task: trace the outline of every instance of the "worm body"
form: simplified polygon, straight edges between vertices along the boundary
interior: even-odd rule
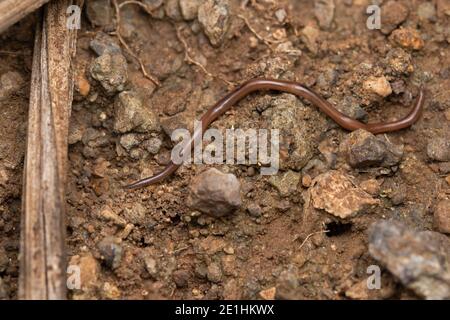
[[[265,90],[270,90],[290,93],[302,98],[312,103],[342,127],[350,131],[360,129],[364,129],[374,134],[390,132],[400,130],[408,127],[415,123],[420,117],[424,102],[425,95],[423,87],[420,90],[414,106],[408,114],[402,119],[390,122],[366,124],[351,118],[340,112],[327,101],[312,90],[298,83],[290,81],[270,79],[253,79],[246,82],[232,91],[219,101],[204,114],[200,120],[202,129],[201,134],[207,129],[209,125],[231,108],[238,102],[248,95],[256,91]],[[181,166],[171,161],[163,171],[151,177],[143,179],[125,187],[127,189],[134,189],[143,187],[160,182],[175,172]],[[196,137],[195,133],[185,148],[192,148]]]

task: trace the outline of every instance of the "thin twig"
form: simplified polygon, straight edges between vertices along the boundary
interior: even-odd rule
[[[271,46],[273,44],[279,44],[284,42],[280,40],[274,40],[264,37],[257,32],[252,26],[246,17],[242,15],[238,14],[237,17],[238,17],[244,21],[246,25],[249,29],[258,39],[266,44],[269,48],[273,50]]]
[[[125,6],[130,5],[135,5],[139,6],[148,14],[152,16],[154,16],[153,12],[150,11],[147,5],[141,2],[133,0],[123,1],[119,6],[119,9],[121,9]]]
[[[309,234],[304,240],[300,246],[299,249],[301,249],[309,239],[311,237],[317,234],[327,233],[330,231],[328,230],[322,230],[320,231],[314,232]]]
[[[182,247],[173,251],[173,253],[174,255],[186,250],[190,248],[189,246],[184,246],[186,247]]]
[[[158,88],[161,84],[159,80],[154,76],[147,72],[144,64],[137,54],[133,52],[121,35],[120,28],[121,21],[120,14],[120,9],[126,4],[139,4],[146,8],[142,3],[135,1],[128,1],[123,3],[119,6],[116,0],[112,0],[113,4],[115,8],[116,18],[116,31],[112,34],[116,35],[119,41],[129,54],[137,60],[140,66],[142,72],[145,77],[152,81]],[[148,9],[145,10],[148,12]]]

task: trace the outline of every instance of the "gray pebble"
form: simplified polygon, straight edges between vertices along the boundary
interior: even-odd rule
[[[90,67],[90,74],[95,80],[99,81],[102,86],[108,94],[113,94],[117,92],[123,91],[126,83],[128,79],[128,70],[127,63],[125,57],[121,54],[112,54],[107,52],[95,59],[92,63]]]
[[[402,284],[414,291],[418,295],[428,299],[450,299],[450,241],[444,235],[430,231],[416,231],[399,222],[385,220],[374,223],[369,230],[369,251],[372,257],[379,261],[395,276],[399,279]]]
[[[230,214],[236,210],[241,206],[240,187],[240,181],[232,174],[225,174],[216,169],[212,168],[202,173],[198,176],[194,178],[190,186],[188,204],[191,209],[197,210],[215,217],[220,217]]]
[[[122,256],[122,247],[120,243],[120,239],[112,237],[107,237],[100,241],[97,246],[99,251],[106,266],[113,270],[119,267],[121,262]]]
[[[442,137],[435,137],[428,142],[427,149],[427,154],[430,159],[443,162],[450,161],[450,139],[449,139]]]

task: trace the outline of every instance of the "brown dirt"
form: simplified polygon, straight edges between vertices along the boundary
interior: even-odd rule
[[[426,152],[428,141],[437,135],[448,135],[450,104],[450,59],[449,40],[450,16],[438,10],[434,20],[421,20],[417,14],[418,6],[427,1],[399,1],[410,10],[402,26],[418,28],[426,45],[419,50],[404,49],[411,55],[412,74],[391,75],[390,82],[404,82],[404,90],[381,100],[360,93],[361,81],[370,76],[359,70],[362,63],[371,63],[380,74],[389,74],[388,66],[383,62],[388,52],[398,46],[380,31],[366,29],[365,1],[337,1],[333,25],[329,30],[320,28],[313,13],[313,1],[251,1],[244,12],[235,0],[231,2],[231,26],[220,48],[212,47],[202,31],[195,33],[189,29],[197,22],[173,22],[166,18],[158,21],[136,7],[128,7],[122,14],[127,27],[127,40],[151,72],[161,80],[162,88],[169,87],[177,77],[191,84],[191,92],[176,91],[175,96],[162,96],[152,107],[156,114],[172,123],[189,123],[229,90],[222,78],[237,84],[253,76],[277,76],[305,83],[337,103],[352,94],[368,113],[370,121],[398,118],[409,109],[418,83],[426,83],[428,96],[423,117],[412,128],[387,135],[391,142],[405,145],[405,152],[398,171],[380,176],[376,170],[357,170],[340,163],[338,167],[354,177],[358,183],[374,177],[382,184],[376,196],[381,202],[376,208],[343,222],[320,212],[313,217],[305,214],[305,196],[308,189],[300,184],[296,191],[283,199],[265,176],[250,174],[247,166],[217,166],[223,170],[234,173],[241,181],[243,205],[234,215],[219,219],[191,216],[192,212],[185,204],[191,179],[210,166],[194,165],[181,168],[174,177],[157,185],[131,192],[122,190],[121,185],[159,170],[172,145],[169,137],[162,133],[163,145],[157,156],[133,159],[127,152],[117,151],[120,136],[112,130],[114,96],[107,95],[89,75],[89,65],[96,56],[89,46],[96,33],[109,28],[93,27],[85,17],[80,30],[76,62],[77,72],[88,80],[91,86],[89,96],[76,95],[71,118],[84,129],[93,128],[103,135],[87,153],[83,140],[71,145],[69,151],[70,170],[67,191],[67,242],[68,260],[74,255],[95,257],[90,263],[101,264],[88,289],[70,293],[71,298],[178,299],[260,299],[260,291],[275,287],[277,298],[312,299],[345,299],[347,290],[367,278],[366,267],[376,263],[368,254],[366,230],[372,222],[384,218],[397,217],[420,229],[434,230],[433,212],[438,200],[449,194],[448,174],[440,171],[441,163],[430,161]],[[34,16],[30,16],[0,36],[0,75],[8,71],[18,71],[27,82],[6,101],[0,101],[0,171],[10,156],[20,156],[18,167],[6,169],[9,176],[6,185],[0,185],[0,247],[5,249],[9,262],[5,271],[0,274],[12,300],[17,297],[18,245],[20,233],[20,189],[25,141]],[[220,129],[235,127],[263,127],[264,121],[255,110],[269,97],[263,93],[247,98],[213,125]],[[134,227],[121,241],[122,258],[119,266],[112,270],[103,263],[97,244],[108,236],[121,237],[124,228],[100,217],[99,212],[106,205]],[[287,39],[303,54],[298,57],[270,50],[262,41],[252,46],[254,35],[235,14],[245,14],[253,28],[269,39],[275,30],[285,30]],[[126,88],[138,91],[149,101],[157,92],[151,81],[143,77],[136,61],[127,54],[129,81]],[[317,137],[313,159],[323,159],[317,145],[326,140],[339,145],[348,133],[334,125],[321,114],[317,127],[327,130]],[[185,63],[183,45],[178,41],[175,26],[188,25],[183,34],[191,49],[192,56],[207,62],[206,68],[217,77],[211,78],[198,67]],[[390,289],[375,294],[375,298],[410,298],[415,296],[396,282],[387,272],[384,280]],[[301,38],[300,33],[305,26],[313,26],[319,30],[318,52],[314,54]],[[169,119],[164,107],[177,97],[186,102],[186,110]],[[263,208],[261,217],[252,217],[246,209],[251,204],[258,204]],[[277,22],[275,11],[284,7],[288,13],[287,23]],[[312,236],[301,246],[307,235],[327,228],[333,231],[327,235],[323,233]],[[404,196],[405,200],[394,206],[392,199],[395,192]],[[145,265],[156,260],[156,270],[149,272]],[[328,77],[333,71],[338,78],[333,83]],[[439,4],[446,1],[430,1]]]

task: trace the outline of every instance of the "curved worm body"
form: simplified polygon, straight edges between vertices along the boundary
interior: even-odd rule
[[[202,134],[208,127],[213,122],[231,108],[242,99],[253,92],[263,90],[271,90],[290,93],[307,100],[318,107],[322,111],[342,127],[350,131],[360,129],[364,129],[374,134],[390,132],[400,130],[408,127],[415,123],[420,117],[424,102],[425,95],[423,87],[421,88],[414,106],[410,112],[402,119],[390,122],[366,124],[351,118],[340,112],[327,101],[312,90],[298,83],[290,81],[270,79],[253,79],[246,82],[232,91],[218,102],[205,113],[200,120],[201,122],[202,130],[195,133],[185,148],[192,148],[197,134]],[[134,189],[143,187],[160,182],[175,172],[181,166],[171,161],[163,171],[151,177],[143,179],[125,187],[127,189]]]

